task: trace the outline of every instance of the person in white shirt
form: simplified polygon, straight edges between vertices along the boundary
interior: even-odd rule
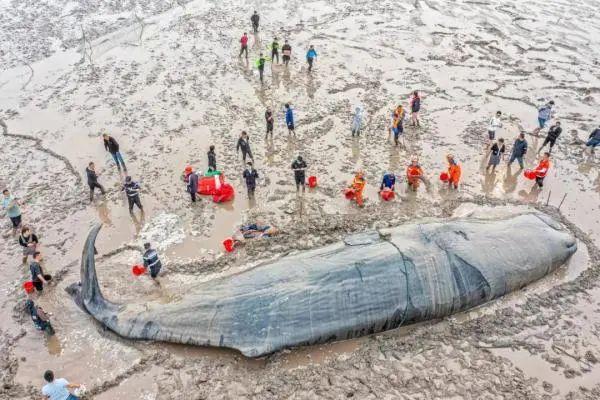
[[[69,383],[66,379],[62,378],[58,379],[54,379],[54,374],[52,370],[47,370],[44,374],[44,378],[48,383],[42,387],[42,393],[46,399],[53,400],[79,400],[79,398],[69,392],[69,389],[74,389],[82,387],[80,384]]]
[[[495,139],[497,129],[502,128],[502,124],[501,117],[502,114],[501,111],[497,111],[495,115],[490,119],[488,127],[488,134],[489,140],[488,147]]]

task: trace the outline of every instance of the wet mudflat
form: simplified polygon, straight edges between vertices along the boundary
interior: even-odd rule
[[[1,32],[0,116],[9,129],[1,138],[0,183],[25,200],[24,219],[41,237],[46,269],[58,279],[37,301],[52,314],[57,336],[46,341],[21,312],[26,267],[20,266],[20,250],[2,222],[0,299],[0,396],[26,400],[38,396],[43,370],[50,368],[74,381],[85,382],[93,399],[331,398],[597,398],[600,394],[600,292],[599,288],[600,157],[582,153],[582,144],[597,121],[600,85],[597,69],[600,33],[594,18],[597,2],[392,1],[306,2],[157,1],[92,3],[75,1],[21,2],[1,0],[0,7],[6,19]],[[290,251],[306,249],[336,240],[345,233],[394,225],[421,217],[442,217],[505,204],[557,207],[565,195],[561,215],[578,236],[579,251],[567,266],[532,286],[492,304],[454,317],[348,342],[288,351],[258,360],[248,360],[233,352],[123,340],[104,330],[74,304],[63,289],[78,279],[78,262],[86,232],[95,221],[105,223],[98,242],[100,283],[106,296],[121,302],[146,301],[175,302],[199,281],[237,272]],[[511,143],[520,130],[533,131],[539,99],[555,99],[563,129],[543,191],[537,191],[515,166],[486,174],[486,124],[496,109],[504,112],[504,126],[497,134]],[[219,206],[206,198],[192,207],[179,177],[185,164],[207,169],[206,150],[214,143],[219,167],[237,190],[234,203]],[[120,186],[122,179],[101,144],[100,132],[110,132],[119,141],[131,175],[141,183],[145,217],[130,218]],[[432,184],[413,195],[401,184],[397,201],[382,204],[375,194],[383,171],[390,170],[402,175],[411,155],[416,154]],[[417,88],[423,95],[422,127],[406,129],[405,146],[394,147],[387,133],[390,110]],[[243,222],[261,221],[281,228],[284,234],[267,242],[257,241],[231,255],[223,255],[220,242]],[[158,244],[166,268],[161,287],[130,273],[145,238]],[[234,147],[240,130],[248,130],[260,179],[256,201],[248,201],[241,178],[243,164]],[[253,63],[274,37],[289,38],[294,54],[289,67],[267,65],[265,84],[261,86]],[[437,180],[446,152],[453,152],[463,167],[463,187],[456,193],[446,191]],[[357,169],[364,169],[368,180],[366,209],[361,210],[344,200],[340,192]],[[320,185],[299,198],[295,193],[290,164],[301,153]],[[107,195],[88,205],[84,169],[91,159],[100,167]],[[239,36],[250,29],[249,16],[255,6],[265,22],[258,35],[250,35],[250,61],[237,58]],[[351,112],[358,103],[366,109],[365,129],[359,138],[350,137]],[[297,117],[297,138],[288,138],[283,117],[283,103],[291,102]],[[268,105],[276,114],[274,138],[265,140],[263,113]],[[302,56],[311,43],[319,54],[314,72],[308,75]],[[528,167],[533,167],[542,138],[529,135]]]

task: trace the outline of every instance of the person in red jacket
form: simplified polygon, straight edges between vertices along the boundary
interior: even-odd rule
[[[537,167],[534,169],[536,183],[541,189],[543,186],[543,182],[550,167],[550,152],[545,152]]]
[[[248,37],[246,32],[244,32],[244,33],[240,40],[241,45],[241,49],[239,55],[240,58],[245,51],[245,57],[248,58]]]

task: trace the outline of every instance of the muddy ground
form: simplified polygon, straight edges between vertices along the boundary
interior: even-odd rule
[[[599,157],[582,152],[582,143],[596,125],[600,91],[597,2],[527,1],[252,1],[117,0],[101,2],[50,0],[44,2],[0,0],[1,23],[0,36],[0,117],[4,122],[0,182],[24,201],[24,220],[41,238],[46,268],[56,280],[37,301],[52,314],[57,335],[49,339],[37,332],[21,310],[25,295],[20,287],[28,274],[6,219],[2,220],[0,303],[0,398],[38,399],[44,370],[50,368],[70,380],[87,384],[89,399],[311,399],[315,398],[506,399],[595,399],[600,397],[600,266]],[[106,331],[76,307],[63,288],[78,280],[78,262],[86,232],[95,221],[105,223],[98,242],[100,283],[106,296],[117,301],[177,301],[195,282],[238,271],[290,251],[315,247],[353,231],[394,225],[421,217],[446,217],[469,209],[505,205],[538,207],[562,219],[579,238],[579,250],[567,266],[551,276],[500,301],[457,316],[347,342],[287,351],[254,361],[228,351],[123,340]],[[531,133],[536,123],[536,104],[553,98],[564,130],[553,155],[553,166],[541,192],[516,169],[502,164],[495,174],[486,173],[485,130],[490,114],[502,109],[505,123],[498,135],[511,142],[520,130]],[[218,164],[238,192],[232,205],[216,205],[207,198],[191,207],[179,176],[186,163],[205,169],[208,145],[216,145]],[[131,174],[142,183],[146,218],[130,218],[120,186],[121,177],[101,145],[101,132],[109,132],[118,139]],[[402,173],[412,153],[418,155],[432,185],[411,195],[401,183],[397,201],[381,204],[375,193],[383,170]],[[387,131],[390,110],[416,88],[423,93],[422,128],[407,128],[404,148],[392,146]],[[272,240],[254,242],[230,255],[224,255],[219,243],[244,221],[262,221],[279,227],[284,234]],[[161,289],[130,273],[145,238],[159,244],[165,265]],[[233,146],[241,129],[248,130],[260,179],[255,202],[247,200],[240,177],[243,165]],[[263,86],[253,63],[274,36],[289,39],[295,53],[289,68],[268,65]],[[318,187],[297,198],[289,165],[301,153],[320,182]],[[447,152],[453,152],[463,167],[464,184],[457,193],[445,191],[437,179]],[[344,201],[340,191],[358,168],[364,169],[369,183],[365,210]],[[95,160],[108,193],[88,205],[84,169],[90,160]],[[255,7],[264,21],[258,35],[250,35],[250,60],[238,59],[238,41]],[[350,137],[351,112],[360,103],[367,112],[365,129],[359,139]],[[296,109],[297,138],[288,137],[283,118],[283,104],[288,102]],[[265,141],[263,113],[267,105],[277,112],[274,139]],[[310,43],[320,53],[314,72],[308,75],[302,56]],[[527,166],[534,166],[539,138],[528,134]]]

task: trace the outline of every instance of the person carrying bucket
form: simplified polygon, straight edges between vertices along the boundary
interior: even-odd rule
[[[461,167],[457,162],[452,154],[448,154],[446,157],[448,164],[448,183],[450,188],[458,189],[459,184],[461,176]]]
[[[306,188],[305,179],[305,175],[307,167],[307,163],[303,160],[302,156],[299,155],[296,160],[292,163],[291,167],[294,172],[297,194],[301,187],[303,192],[305,192],[305,186]]]
[[[545,152],[537,167],[534,170],[536,183],[539,188],[543,188],[543,182],[550,167],[550,152]]]
[[[423,171],[418,162],[418,158],[415,156],[413,156],[410,164],[407,168],[407,180],[409,188],[416,192],[419,186],[420,182],[423,178]]]
[[[48,283],[52,278],[50,275],[45,274],[41,265],[42,257],[41,253],[38,251],[36,251],[33,256],[33,260],[30,265],[30,271],[32,282],[34,287],[38,292],[42,292],[44,285]]]
[[[144,244],[143,264],[145,268],[150,270],[150,275],[152,279],[155,279],[158,275],[162,267],[162,265],[156,250],[152,249],[151,244],[148,242]]]
[[[363,171],[358,171],[355,176],[351,184],[348,188],[352,194],[352,197],[356,202],[359,207],[364,207],[364,202],[362,193],[366,185],[366,181]]]
[[[394,173],[390,172],[386,172],[383,176],[381,185],[380,186],[380,192],[385,190],[389,190],[394,191],[395,189],[396,177]]]

